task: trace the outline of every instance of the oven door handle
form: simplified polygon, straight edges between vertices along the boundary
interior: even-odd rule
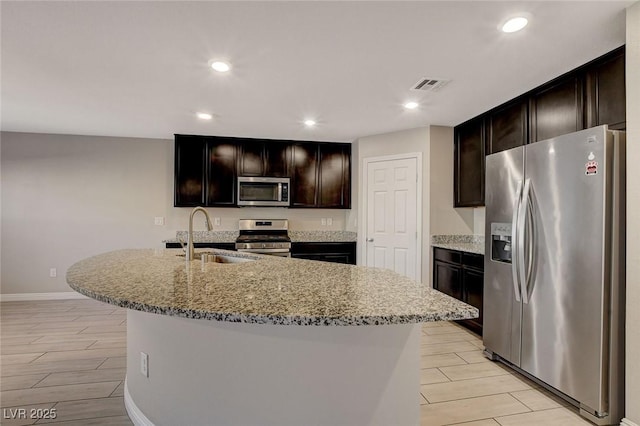
[[[280,248],[276,249],[237,249],[238,252],[252,253],[261,254],[272,255],[276,255],[290,257],[290,250],[286,248]]]

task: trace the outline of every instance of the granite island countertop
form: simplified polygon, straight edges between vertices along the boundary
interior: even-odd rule
[[[431,246],[441,248],[460,251],[464,252],[484,255],[485,249],[485,237],[481,235],[432,235],[431,240]]]
[[[433,321],[476,318],[479,314],[477,309],[410,279],[384,269],[251,254],[211,249],[196,251],[256,259],[251,262],[229,264],[207,263],[203,264],[198,260],[186,262],[179,249],[128,249],[101,254],[80,261],[70,267],[66,277],[70,286],[79,293],[104,302],[125,308],[166,315],[220,321],[291,325],[360,325],[403,324]]]

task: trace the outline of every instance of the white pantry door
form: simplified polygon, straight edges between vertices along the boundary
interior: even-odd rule
[[[420,268],[418,242],[418,198],[418,157],[367,162],[366,191],[366,265],[390,269],[400,274],[416,280],[420,279]]]

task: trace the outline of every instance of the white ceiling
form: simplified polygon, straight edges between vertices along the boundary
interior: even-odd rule
[[[449,2],[183,2],[1,2],[1,130],[10,131],[164,138],[171,139],[175,133],[339,141],[427,125],[455,125],[625,43],[625,8],[633,1]],[[503,34],[496,29],[501,20],[519,11],[530,14],[530,25],[519,33]],[[451,83],[436,93],[419,93],[408,90],[422,77],[452,79]],[[207,66],[211,58],[227,58],[234,67],[229,75],[216,74]],[[196,119],[195,111],[213,112],[215,119],[208,122]],[[403,110],[402,103],[415,99],[422,104],[417,110]],[[310,116],[320,123],[314,130],[304,128],[301,122]]]

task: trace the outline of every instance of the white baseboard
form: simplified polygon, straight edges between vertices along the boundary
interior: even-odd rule
[[[29,293],[7,294],[0,294],[0,302],[21,301],[29,301],[52,300],[79,299],[88,299],[87,297],[81,294],[74,291],[69,292],[41,293]]]
[[[124,401],[126,410],[130,419],[135,426],[155,426],[144,414],[137,406],[133,400],[130,393],[129,393],[126,376],[125,375],[124,394]]]
[[[640,426],[636,423],[626,418],[623,418],[621,422],[621,426]]]

